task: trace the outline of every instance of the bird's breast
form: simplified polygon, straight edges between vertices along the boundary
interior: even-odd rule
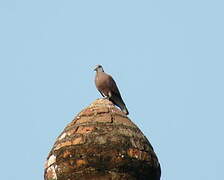
[[[96,74],[95,80],[95,84],[97,88],[99,91],[103,91],[105,95],[106,94],[108,93],[106,92],[108,89],[108,79],[107,75],[106,75],[102,73],[97,73],[99,74]]]

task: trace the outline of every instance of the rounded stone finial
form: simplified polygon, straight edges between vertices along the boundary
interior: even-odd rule
[[[73,121],[66,126],[64,130],[58,138],[49,154],[45,164],[45,180],[160,180],[160,165],[151,145],[147,139],[139,129],[124,113],[119,110],[107,99],[98,99],[85,109],[78,114]]]

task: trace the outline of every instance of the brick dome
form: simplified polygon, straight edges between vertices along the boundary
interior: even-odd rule
[[[160,180],[160,165],[151,145],[145,136],[133,122],[122,112],[118,109],[107,99],[98,99],[78,114],[71,123],[67,125],[61,134],[57,139],[52,149],[49,154],[45,164],[45,180]]]

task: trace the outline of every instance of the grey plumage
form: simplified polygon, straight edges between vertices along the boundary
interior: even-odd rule
[[[109,100],[119,107],[127,116],[129,113],[123,100],[120,93],[115,81],[114,80],[111,76],[104,72],[103,68],[101,65],[97,65],[95,69],[94,70],[96,71],[95,82],[96,87],[103,97],[105,97],[109,98]]]

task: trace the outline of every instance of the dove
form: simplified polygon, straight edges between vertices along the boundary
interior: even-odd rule
[[[127,115],[129,114],[128,110],[122,98],[118,88],[115,81],[114,80],[111,75],[108,74],[104,72],[103,68],[101,65],[97,65],[95,69],[94,70],[96,71],[95,82],[96,87],[103,97],[104,97],[108,98],[111,102],[117,106]]]

